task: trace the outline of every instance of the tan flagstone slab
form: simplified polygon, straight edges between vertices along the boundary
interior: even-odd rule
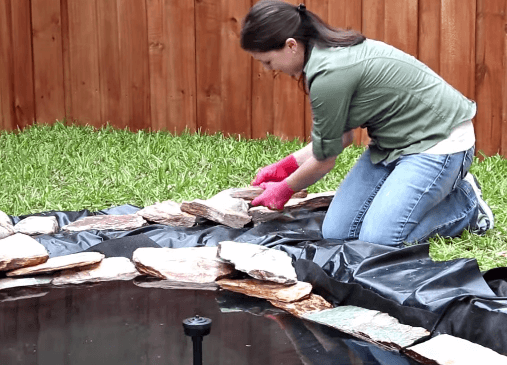
[[[229,241],[224,241],[219,243],[218,250],[218,256],[225,261],[233,264],[237,270],[244,272],[256,279],[270,281],[288,285],[297,283],[297,276],[290,257],[287,253],[277,250],[254,244]]]
[[[59,231],[59,226],[56,217],[52,216],[31,216],[21,220],[14,226],[14,230],[19,233],[22,233],[28,235],[35,235],[46,234],[50,235],[55,233]]]
[[[195,216],[202,217],[221,224],[234,228],[242,228],[251,221],[251,217],[248,214],[248,204],[244,199],[231,198],[229,190],[225,190],[207,200],[196,199],[189,202],[183,202],[180,207],[182,211]]]
[[[238,280],[222,279],[217,281],[217,284],[223,289],[244,294],[250,296],[271,300],[286,302],[292,302],[300,300],[309,296],[312,289],[312,285],[308,283],[299,281],[295,284],[289,286],[282,284],[257,280],[258,279],[244,279]]]
[[[44,246],[31,237],[27,235],[19,233],[15,234],[0,240],[0,271],[8,271],[24,267],[37,265],[45,262],[48,260],[49,256]]]
[[[29,267],[19,269],[7,272],[6,276],[13,276],[30,275],[44,273],[49,273],[62,270],[87,266],[98,263],[104,259],[105,255],[97,252],[82,252],[68,255],[51,258],[48,259],[45,263]]]
[[[261,223],[280,218],[284,218],[291,217],[292,213],[302,210],[313,210],[329,206],[335,194],[334,190],[333,192],[328,192],[308,194],[306,198],[291,198],[285,205],[283,210],[272,210],[266,207],[262,206],[253,207],[248,210],[248,214],[251,216],[254,223]]]
[[[172,226],[185,227],[193,227],[196,223],[196,216],[183,212],[180,209],[181,204],[169,200],[161,202],[158,202],[139,211],[136,214],[141,216],[148,221]]]
[[[128,214],[124,215],[101,215],[86,217],[78,220],[62,227],[62,230],[74,232],[89,230],[131,230],[139,228],[147,224],[146,220],[142,217],[136,214]]]
[[[405,352],[406,355],[418,361],[426,364],[457,365],[475,365],[482,364],[507,365],[507,357],[503,356],[492,350],[466,340],[445,334],[441,334],[427,341],[408,348]]]
[[[14,234],[15,233],[13,225],[11,220],[7,214],[2,211],[0,211],[0,239],[2,239]]]
[[[23,287],[39,286],[44,285],[49,285],[54,278],[51,276],[36,276],[38,277],[22,278],[8,278],[0,279],[0,290],[10,289],[14,288]]]
[[[234,198],[238,198],[250,201],[261,195],[265,191],[261,187],[255,186],[250,186],[243,188],[233,188],[228,190],[230,196]],[[306,198],[308,194],[307,190],[305,189],[295,193],[291,198]]]
[[[133,260],[139,271],[145,274],[168,280],[190,283],[211,283],[218,279],[226,276],[235,271],[233,266],[223,262],[217,258],[217,247],[199,247],[177,248],[147,248],[138,248],[133,255]]]
[[[62,271],[55,276],[52,282],[52,285],[63,285],[72,284],[93,283],[106,281],[125,280],[131,280],[140,275],[135,266],[128,258],[122,257],[111,257],[104,259],[99,263],[81,270],[75,269],[70,269]]]
[[[289,303],[273,300],[268,300],[272,305],[276,307],[284,310],[288,312],[297,317],[302,318],[303,316],[313,312],[323,311],[324,310],[333,308],[333,305],[320,296],[315,294],[310,294],[310,296],[301,300]]]
[[[342,306],[331,309],[304,314],[302,318],[338,329],[339,330],[388,350],[399,350],[430,334],[426,329],[419,327],[413,327],[399,323],[397,319],[388,315],[389,314],[353,306]]]

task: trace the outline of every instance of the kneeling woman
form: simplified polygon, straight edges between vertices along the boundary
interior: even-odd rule
[[[466,228],[480,234],[493,227],[493,213],[482,199],[480,189],[475,179],[468,171],[473,160],[475,140],[472,118],[476,115],[476,104],[461,94],[430,69],[412,56],[382,42],[367,39],[358,32],[333,29],[303,5],[296,6],[280,1],[264,0],[253,6],[244,20],[241,35],[241,46],[269,70],[277,70],[302,79],[309,93],[313,114],[312,142],[302,149],[274,164],[261,169],[252,184],[261,186],[266,191],[251,203],[281,210],[295,191],[305,188],[319,180],[333,168],[336,158],[352,141],[352,130],[358,127],[367,128],[371,143],[339,187],[324,220],[322,230],[324,238],[350,240],[355,239],[385,245],[396,245],[406,242],[422,242],[435,235],[457,236]]]

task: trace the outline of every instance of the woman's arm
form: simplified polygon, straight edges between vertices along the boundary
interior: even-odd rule
[[[307,146],[293,153],[294,156],[297,162],[298,166],[302,166],[309,158],[313,157],[313,144],[311,141]],[[350,130],[342,135],[342,142],[343,148],[345,148],[352,144],[354,136],[354,131]]]

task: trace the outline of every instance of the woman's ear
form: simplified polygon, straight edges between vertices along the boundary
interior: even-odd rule
[[[288,49],[294,53],[296,53],[298,48],[298,43],[296,39],[292,38],[288,38],[285,44]]]

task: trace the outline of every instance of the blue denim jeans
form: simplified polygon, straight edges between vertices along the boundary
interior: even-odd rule
[[[402,243],[420,243],[437,234],[448,237],[458,236],[475,222],[478,212],[476,196],[469,183],[462,180],[468,171],[473,160],[474,147],[469,150],[449,155],[417,154],[403,156],[388,164],[380,163],[375,165],[371,162],[369,149],[365,151],[340,185],[324,219],[322,230],[324,238],[348,240],[357,240],[386,245],[398,245]]]

